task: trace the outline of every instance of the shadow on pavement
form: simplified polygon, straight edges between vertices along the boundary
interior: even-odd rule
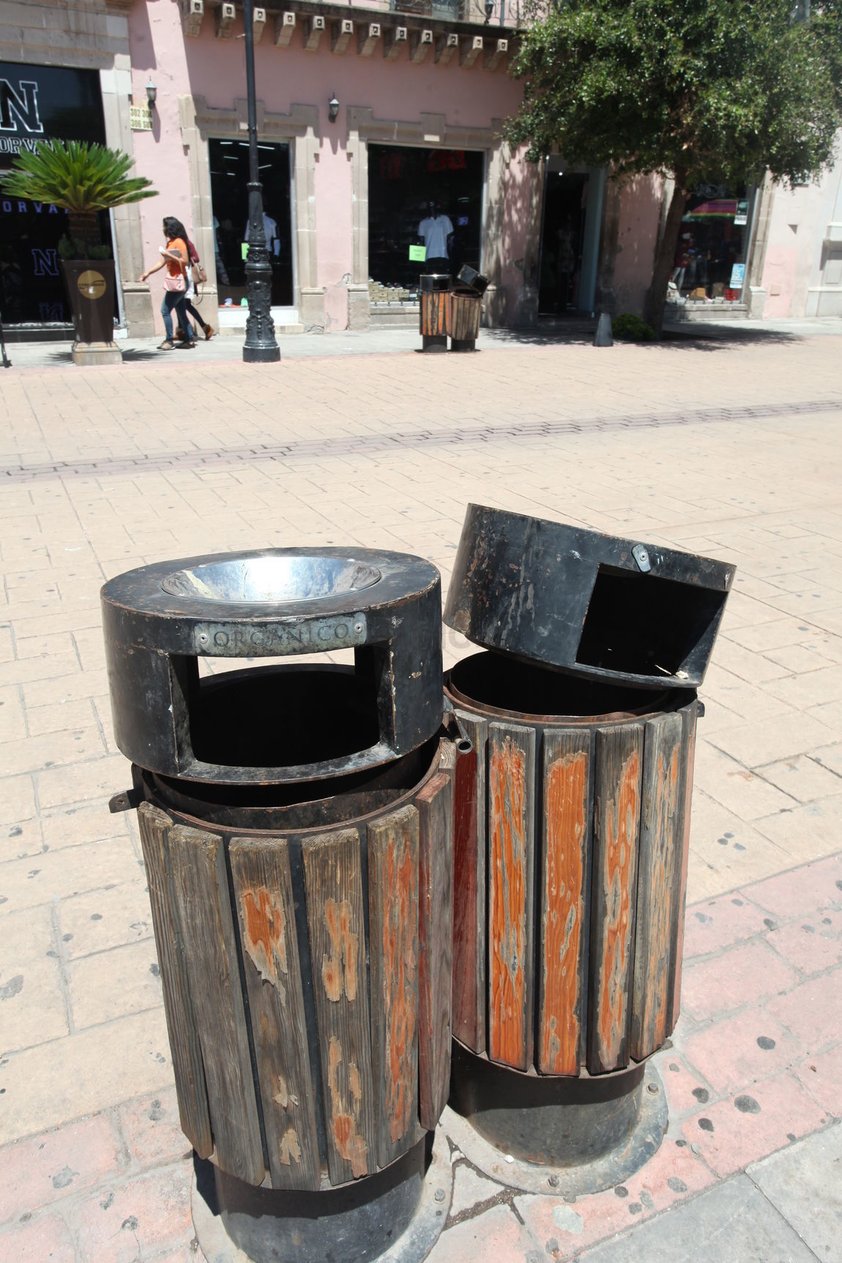
[[[689,324],[669,324],[664,327],[662,339],[649,343],[625,343],[618,338],[614,345],[635,345],[645,349],[667,348],[677,350],[687,349],[713,351],[736,344],[761,343],[794,344],[802,340],[803,334],[762,327],[749,328],[715,323],[695,323]],[[567,344],[592,344],[596,328],[596,319],[541,320],[537,327],[508,330],[495,328],[492,341],[496,344],[533,346]]]

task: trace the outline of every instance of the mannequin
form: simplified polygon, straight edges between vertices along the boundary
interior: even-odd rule
[[[419,223],[418,234],[423,241],[426,249],[424,269],[427,273],[450,273],[450,241],[454,231],[450,218],[441,212],[436,201],[431,201],[428,205],[428,215]]]

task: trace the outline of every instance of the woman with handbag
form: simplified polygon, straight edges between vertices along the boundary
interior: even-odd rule
[[[167,244],[160,248],[161,261],[140,276],[140,282],[144,284],[150,275],[166,266],[167,272],[164,278],[164,292],[161,310],[165,328],[165,339],[157,349],[166,350],[175,349],[176,345],[184,349],[192,349],[196,344],[195,336],[187,318],[184,306],[189,287],[189,278],[188,274],[189,256],[186,231],[180,221],[171,216],[163,219],[163,230]],[[174,340],[172,314],[175,310],[183,337],[177,345]]]
[[[205,340],[209,340],[215,335],[216,331],[212,325],[204,320],[193,302],[193,297],[196,296],[198,302],[202,301],[197,289],[197,284],[206,284],[207,276],[194,243],[186,237],[189,260],[189,267],[192,281],[185,299],[184,307],[185,315],[192,318],[196,325],[200,326],[204,334]],[[180,328],[174,335],[177,340],[184,337]]]

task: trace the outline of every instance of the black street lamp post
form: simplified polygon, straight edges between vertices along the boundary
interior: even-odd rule
[[[243,356],[243,362],[278,362],[281,357],[280,349],[275,338],[273,322],[271,318],[271,296],[272,274],[264,231],[262,187],[259,177],[256,110],[253,19],[253,0],[244,0],[244,23],[247,89],[249,164],[248,198],[249,206],[248,253],[245,266],[248,311]]]

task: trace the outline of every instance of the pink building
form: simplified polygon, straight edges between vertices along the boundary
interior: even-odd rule
[[[279,331],[352,329],[415,319],[422,224],[435,204],[445,235],[449,271],[467,262],[490,278],[484,317],[489,324],[515,326],[575,311],[641,311],[664,204],[661,181],[644,177],[619,187],[604,171],[570,168],[558,154],[532,165],[502,140],[502,121],[517,109],[522,88],[507,72],[520,22],[519,0],[370,0],[365,6],[306,0],[278,0],[255,8],[255,59],[261,175],[272,266],[272,312]],[[225,330],[244,327],[247,144],[242,5],[221,0],[0,0],[0,171],[22,148],[51,137],[99,140],[133,154],[137,173],[151,177],[161,196],[113,212],[110,225],[119,277],[118,336],[148,334],[160,328],[158,276],[142,286],[137,278],[157,257],[164,214],[184,220],[209,272],[202,317]],[[674,271],[676,312],[702,316],[721,311],[776,315],[835,314],[842,308],[840,175],[837,169],[818,187],[792,191],[709,186],[692,201]],[[67,310],[55,249],[65,221],[62,211],[0,198],[0,307],[4,324],[24,335],[40,330],[67,331]]]

